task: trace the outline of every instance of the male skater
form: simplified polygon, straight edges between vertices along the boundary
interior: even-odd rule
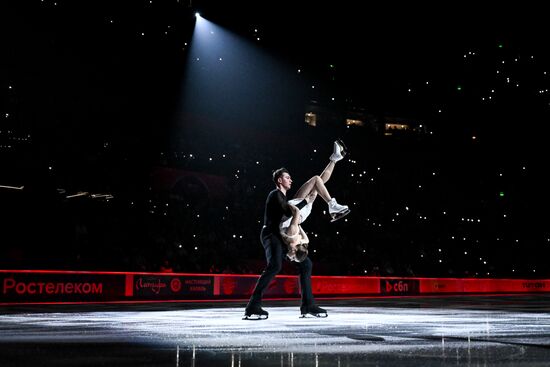
[[[268,312],[262,309],[261,304],[263,294],[272,280],[280,271],[282,267],[282,262],[287,253],[280,231],[279,226],[284,216],[291,218],[293,213],[286,199],[286,193],[291,188],[292,180],[288,171],[284,168],[280,168],[273,172],[273,178],[276,188],[269,193],[266,202],[264,216],[264,223],[261,233],[261,241],[266,255],[267,265],[257,282],[254,290],[245,310],[244,319],[268,319]],[[311,314],[318,317],[327,316],[327,312],[315,304],[311,286],[312,261],[307,257],[303,261],[296,263],[299,269],[301,292],[301,316]],[[329,198],[329,211],[349,211],[348,207],[337,204],[334,198]],[[337,153],[338,159],[341,159],[343,147],[335,142],[335,151],[332,157]],[[307,200],[303,200],[295,205],[298,209],[302,208],[307,204]],[[315,180],[317,187],[319,181]]]

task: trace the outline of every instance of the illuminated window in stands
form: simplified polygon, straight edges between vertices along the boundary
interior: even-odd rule
[[[311,112],[307,112],[305,115],[305,121],[309,126],[313,126],[313,127],[317,126],[316,121],[316,114]]]
[[[409,125],[398,123],[386,123],[385,126],[385,135],[392,135],[393,132],[398,131],[405,131],[410,129]]]
[[[364,126],[364,122],[360,120],[352,119],[346,119],[346,125],[349,126]]]

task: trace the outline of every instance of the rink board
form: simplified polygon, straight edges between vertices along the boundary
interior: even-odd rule
[[[163,302],[172,301],[224,301],[250,298],[259,275],[165,273],[111,272],[33,270],[0,270],[0,304],[59,303]],[[312,276],[313,293],[317,297],[333,298],[411,296],[494,294],[524,294],[550,292],[550,279],[497,279],[475,278],[430,278],[339,276]],[[291,299],[300,297],[300,282],[297,276],[280,275],[276,277],[264,294],[264,299]]]

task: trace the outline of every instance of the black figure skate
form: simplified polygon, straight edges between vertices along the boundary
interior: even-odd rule
[[[246,307],[244,317],[241,319],[246,320],[263,320],[268,318],[269,313],[263,309],[258,305],[254,305],[256,306],[248,306]]]
[[[308,314],[314,316],[318,318],[324,318],[328,317],[328,314],[326,310],[318,306],[314,305],[310,306],[303,306],[300,308],[301,312],[301,318],[306,318]]]

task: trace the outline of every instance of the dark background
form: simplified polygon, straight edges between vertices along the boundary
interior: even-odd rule
[[[158,0],[151,1],[43,1],[5,1],[1,9],[0,114],[1,125],[0,186],[24,186],[24,190],[0,190],[2,206],[2,267],[156,270],[167,260],[175,271],[258,272],[264,258],[257,238],[271,170],[283,165],[289,167],[297,185],[323,168],[335,137],[344,138],[352,153],[339,167],[328,187],[339,201],[353,206],[349,221],[328,226],[321,203],[306,229],[320,253],[311,255],[320,273],[483,276],[536,276],[543,272],[550,235],[547,218],[546,163],[549,109],[548,82],[548,33],[539,5],[484,5],[454,2],[441,5],[345,2],[230,2]],[[190,53],[196,12],[281,65],[281,70],[302,70],[279,79],[287,89],[275,90],[271,100],[247,94],[247,100],[230,105],[238,112],[274,106],[265,119],[236,114],[220,118],[229,107],[214,97],[207,101],[218,108],[193,108],[183,99],[201,90],[193,81]],[[312,101],[336,110],[360,107],[377,118],[397,117],[426,123],[429,133],[387,137],[368,129],[348,129],[339,125],[311,128],[303,123],[303,114]],[[199,178],[182,180],[169,190],[161,189],[152,172],[160,168],[191,172]],[[227,190],[202,189],[192,180],[205,181],[204,175],[212,175],[227,184]],[[113,199],[66,197],[81,192],[113,195]],[[243,70],[259,68],[263,59],[248,58]],[[233,85],[220,86],[219,95],[231,95]],[[397,211],[402,213],[398,224],[392,221]]]

